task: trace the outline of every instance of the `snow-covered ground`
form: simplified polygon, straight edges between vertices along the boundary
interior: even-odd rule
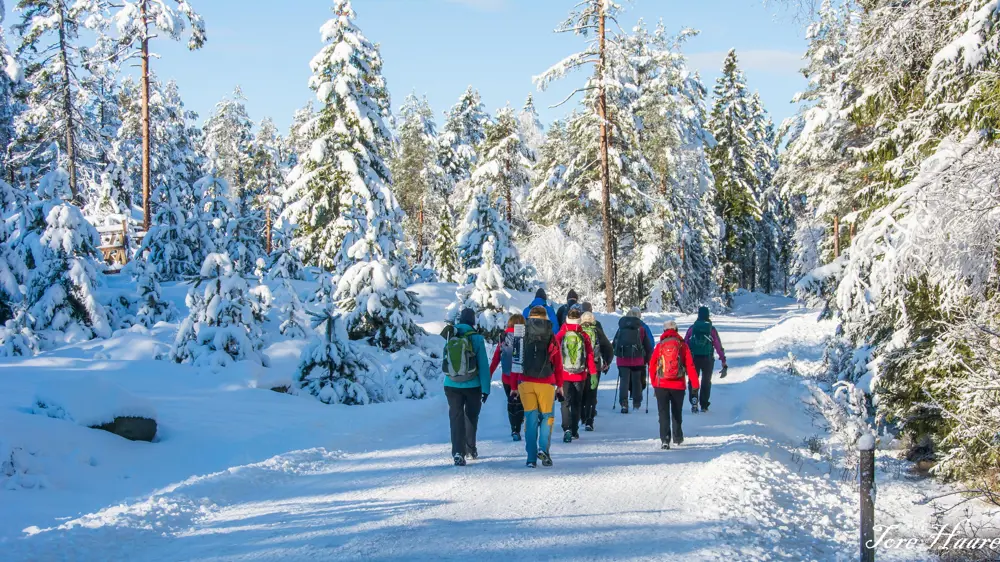
[[[807,448],[809,437],[825,438],[817,422],[810,386],[787,372],[789,350],[803,363],[820,359],[823,325],[814,322],[815,314],[785,299],[743,294],[732,315],[715,318],[730,359],[730,376],[714,386],[711,413],[685,416],[686,444],[671,451],[660,451],[654,410],[623,415],[613,410],[614,370],[602,385],[596,431],[569,445],[555,439],[553,468],[525,469],[523,443],[510,442],[502,389],[497,381],[482,414],[479,436],[480,459],[461,469],[450,465],[446,403],[440,391],[430,399],[358,407],[326,406],[309,396],[278,395],[255,383],[289,376],[304,342],[279,342],[270,346],[271,369],[234,368],[218,375],[152,359],[167,349],[177,326],[131,332],[0,365],[0,448],[20,447],[26,474],[0,491],[0,550],[3,561],[158,561],[511,559],[588,560],[852,560],[857,555],[857,491],[830,459]],[[91,376],[123,389],[154,410],[161,429],[156,443],[136,443],[62,419],[32,413],[36,395],[47,386]],[[879,519],[921,529],[930,521],[930,507],[917,505],[922,489],[899,471],[880,471]],[[426,328],[436,328],[454,294],[454,285],[417,286],[424,299]],[[924,552],[880,552],[880,559],[919,560]],[[646,318],[657,333],[665,315]],[[598,315],[611,333],[617,318]]]

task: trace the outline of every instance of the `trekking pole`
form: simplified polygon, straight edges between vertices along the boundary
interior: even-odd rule
[[[646,409],[645,413],[648,414],[649,412],[649,392],[651,384],[651,380],[647,385],[646,392]]]
[[[621,381],[616,381],[615,388],[615,397],[612,406],[612,411],[616,410],[615,409],[615,404],[617,404],[617,400],[620,382]],[[619,377],[620,379],[620,375],[619,373]]]

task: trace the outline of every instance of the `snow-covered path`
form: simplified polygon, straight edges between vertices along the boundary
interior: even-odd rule
[[[805,387],[777,371],[778,357],[762,357],[756,345],[762,332],[795,306],[789,301],[774,301],[716,321],[730,358],[730,377],[714,386],[711,414],[685,415],[686,444],[671,451],[659,451],[655,409],[623,415],[612,410],[614,370],[602,385],[596,431],[569,445],[554,438],[554,468],[525,469],[523,444],[510,442],[502,390],[498,386],[484,410],[479,433],[481,458],[463,469],[449,466],[446,407],[442,396],[410,408],[406,416],[388,416],[384,423],[359,422],[346,439],[342,433],[317,449],[289,452],[263,462],[191,479],[163,490],[144,501],[112,507],[51,529],[29,529],[28,536],[8,543],[15,560],[243,561],[260,560],[546,559],[819,560],[849,559],[854,555],[855,498],[850,486],[826,475],[822,467],[797,455],[804,438],[816,432],[804,405]]]

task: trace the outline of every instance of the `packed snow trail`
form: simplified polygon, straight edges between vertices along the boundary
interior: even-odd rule
[[[850,485],[830,477],[818,463],[796,457],[804,438],[816,432],[802,400],[808,393],[794,378],[778,373],[779,356],[761,356],[756,346],[760,333],[796,306],[789,300],[769,299],[765,306],[744,308],[739,315],[715,319],[729,358],[729,377],[714,384],[711,413],[684,416],[685,444],[670,451],[660,451],[655,406],[623,416],[614,402],[615,370],[602,382],[596,431],[570,444],[561,443],[558,412],[553,442],[554,468],[526,469],[523,442],[511,442],[503,393],[497,382],[483,411],[479,434],[480,459],[461,469],[450,465],[447,408],[443,395],[411,407],[409,415],[352,427],[353,438],[333,437],[322,448],[289,452],[266,461],[188,480],[162,490],[146,500],[105,509],[50,529],[28,528],[25,536],[4,544],[13,560],[152,561],[345,560],[535,559],[554,560],[850,560],[855,555],[856,497]],[[603,323],[613,332],[615,317],[603,317]],[[655,327],[659,317],[646,320]]]

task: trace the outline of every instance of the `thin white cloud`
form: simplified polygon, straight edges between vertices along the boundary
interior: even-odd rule
[[[802,58],[802,53],[790,51],[766,49],[737,51],[740,68],[753,73],[763,73],[775,75],[788,75],[797,74],[805,64]],[[699,70],[704,74],[718,74],[729,51],[716,51],[712,52],[690,53],[688,57],[690,66]]]
[[[450,3],[462,5],[478,10],[490,12],[497,12],[506,8],[507,4],[507,0],[445,0]]]

